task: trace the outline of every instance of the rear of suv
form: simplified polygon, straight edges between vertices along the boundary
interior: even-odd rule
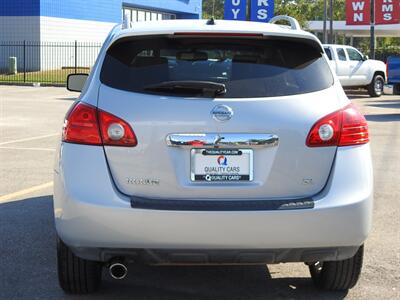
[[[55,168],[54,210],[58,241],[58,270],[60,285],[67,293],[88,293],[99,288],[103,266],[108,268],[112,278],[124,279],[130,264],[139,262],[153,265],[206,264],[260,264],[290,262],[304,262],[309,266],[312,278],[318,287],[334,290],[346,290],[356,285],[361,269],[364,243],[371,226],[373,180],[367,122],[346,97],[336,76],[332,74],[322,46],[316,37],[299,29],[296,20],[283,16],[292,26],[226,21],[166,21],[135,24],[135,28],[115,28],[107,38],[79,99],[67,113]],[[80,91],[83,75],[69,77],[69,89]]]

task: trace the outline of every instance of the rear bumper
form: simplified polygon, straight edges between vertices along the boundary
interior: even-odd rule
[[[396,95],[400,94],[400,83],[391,83],[389,84],[385,84],[383,90],[384,94],[389,95]]]
[[[129,249],[107,248],[72,248],[75,255],[88,260],[107,262],[117,257],[123,257],[126,262],[143,263],[151,265],[197,265],[246,264],[270,264],[290,262],[301,262],[310,263],[318,261],[330,261],[343,260],[354,256],[359,248],[357,245],[350,247],[311,248],[279,249],[219,249],[215,250],[201,249]]]
[[[313,198],[314,208],[301,209],[240,211],[191,211],[144,209],[132,208],[130,199],[116,190],[108,171],[103,151],[100,147],[65,144],[61,148],[62,158],[56,165],[54,203],[56,228],[60,238],[79,255],[87,257],[94,256],[99,258],[107,256],[108,251],[121,249],[134,253],[139,249],[173,250],[167,253],[177,253],[174,249],[182,250],[197,249],[185,253],[198,253],[198,250],[249,249],[261,251],[239,251],[239,257],[249,253],[256,257],[258,252],[267,257],[261,261],[301,261],[313,251],[322,251],[333,260],[346,258],[366,239],[371,227],[373,180],[369,145],[339,148],[328,184],[320,194]],[[293,254],[284,255],[291,249],[296,249]],[[203,260],[213,260],[211,255]],[[199,257],[206,257],[203,252]]]
[[[384,88],[383,90],[384,94],[389,95],[394,95],[394,85],[392,84],[386,84],[385,83]]]

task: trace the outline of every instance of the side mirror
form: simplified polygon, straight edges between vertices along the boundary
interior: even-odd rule
[[[80,92],[82,91],[87,79],[89,75],[87,74],[82,74],[72,74],[68,75],[67,80],[67,90],[75,92]]]
[[[364,62],[365,61],[369,59],[369,56],[368,55],[364,55],[363,58]]]

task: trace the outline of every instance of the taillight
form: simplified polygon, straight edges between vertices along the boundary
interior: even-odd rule
[[[83,102],[79,102],[68,114],[64,123],[63,134],[63,141],[71,143],[94,145],[122,146],[133,147],[137,145],[137,139],[132,129],[128,123],[121,119],[115,116]]]
[[[340,140],[338,146],[348,146],[353,145],[364,144],[369,142],[369,137],[368,126],[367,122],[365,118],[358,110],[353,104],[352,104],[345,107],[342,111],[342,117],[343,115],[342,123],[342,127],[341,131]]]
[[[101,131],[102,140],[104,145],[117,146],[122,146],[133,147],[137,145],[137,141],[136,136],[129,124],[123,120],[105,111],[99,110],[99,120]]]
[[[307,138],[306,146],[313,147],[342,146],[346,146],[364,144],[369,142],[368,125],[365,118],[352,103],[342,109],[328,115],[319,120],[316,124],[314,124]]]
[[[101,145],[102,143],[100,135],[97,117],[97,109],[94,107],[84,103],[80,102],[74,106],[67,116],[64,122],[63,133],[63,141],[71,143],[85,144],[92,145]]]
[[[387,60],[386,65],[386,78],[388,82],[389,76],[389,64]]]

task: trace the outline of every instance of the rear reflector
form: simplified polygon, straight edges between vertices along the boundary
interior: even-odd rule
[[[343,146],[347,146],[364,144],[369,142],[368,124],[365,118],[352,103],[342,109],[328,115],[319,120],[311,129],[306,142],[307,146],[312,147]]]
[[[99,110],[95,107],[79,101],[68,114],[65,120],[63,130],[63,142],[80,144],[93,145],[122,146],[131,147],[137,146],[137,140],[135,134],[129,124],[123,120],[105,111]]]

